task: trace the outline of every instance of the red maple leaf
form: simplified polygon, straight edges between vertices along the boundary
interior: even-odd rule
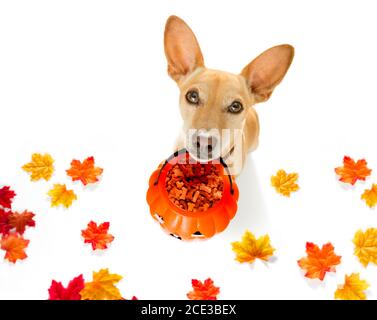
[[[98,182],[98,176],[102,175],[103,169],[99,167],[95,167],[95,161],[94,157],[89,157],[82,162],[78,160],[72,160],[70,169],[66,170],[68,176],[72,177],[72,181],[80,180],[84,186],[88,184]]]
[[[330,243],[324,244],[321,249],[315,244],[308,242],[306,244],[306,249],[307,257],[302,258],[298,261],[298,265],[306,272],[304,277],[311,278],[317,278],[323,280],[327,272],[335,272],[335,267],[340,264],[341,260],[341,256],[337,256],[334,252],[334,246]]]
[[[4,210],[0,208],[0,234],[7,235],[9,232],[11,228],[11,227],[9,224],[9,216],[11,212],[7,211]]]
[[[343,162],[343,167],[339,167],[335,168],[336,174],[340,176],[339,180],[344,183],[348,183],[354,185],[357,180],[365,181],[366,177],[370,176],[372,170],[367,167],[367,163],[365,159],[361,159],[356,162],[350,157],[344,155]]]
[[[87,229],[83,230],[82,231],[82,236],[84,237],[85,243],[91,243],[92,247],[93,250],[100,249],[105,249],[107,248],[107,244],[111,243],[114,239],[114,236],[108,233],[109,228],[111,223],[107,222],[102,223],[97,226],[97,222],[89,221]]]
[[[120,300],[129,300],[127,301],[134,300],[139,300],[136,296],[132,296],[132,298],[130,299],[126,299],[122,297]]]
[[[23,234],[25,230],[26,226],[34,227],[35,226],[35,222],[32,218],[36,215],[35,214],[26,210],[22,213],[14,212],[9,213],[9,222],[10,228],[15,228],[16,230],[19,234]]]
[[[13,263],[14,263],[18,260],[22,260],[26,258],[27,254],[26,255],[25,250],[29,244],[29,240],[24,239],[23,237],[16,233],[14,233],[5,236],[1,238],[0,243],[0,245],[1,249],[6,251],[5,257],[3,258],[8,260]]]
[[[56,282],[58,281],[53,280],[49,289],[49,300],[81,300],[80,292],[84,287],[84,282],[83,275],[81,274],[70,281],[67,287],[68,288],[64,288],[61,282]]]
[[[6,208],[10,209],[11,207],[12,201],[13,199],[16,195],[14,191],[10,190],[10,188],[9,186],[5,186],[0,189],[0,207]]]
[[[187,294],[187,297],[191,300],[217,300],[217,296],[220,292],[220,288],[214,286],[214,283],[212,279],[208,278],[204,282],[194,279],[192,280],[192,284],[193,290]]]

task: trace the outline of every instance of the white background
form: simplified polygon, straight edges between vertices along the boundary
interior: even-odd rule
[[[125,299],[135,295],[141,299],[185,299],[193,278],[203,280],[210,276],[221,289],[220,299],[332,299],[337,284],[343,282],[345,274],[357,272],[371,284],[367,298],[377,299],[377,269],[373,264],[364,269],[353,254],[352,239],[358,228],[377,227],[377,213],[360,200],[361,193],[377,180],[376,121],[377,100],[376,96],[377,50],[375,43],[377,26],[375,1],[165,1],[0,1],[0,134],[1,140],[0,185],[10,185],[17,193],[14,210],[28,209],[36,213],[36,229],[29,228],[25,235],[30,241],[27,259],[14,265],[4,261],[0,261],[0,299],[47,299],[51,279],[66,282],[81,273],[90,281],[92,272],[105,267],[125,277],[118,285]],[[260,148],[249,157],[247,167],[238,180],[240,196],[238,213],[225,232],[208,241],[184,243],[164,234],[149,215],[145,195],[149,177],[160,161],[169,155],[181,122],[178,110],[178,89],[166,73],[166,63],[163,51],[163,30],[166,19],[173,13],[185,19],[197,35],[208,67],[237,72],[263,50],[280,43],[291,43],[296,49],[296,56],[287,76],[268,102],[257,106],[261,124]],[[321,244],[331,241],[343,261],[335,274],[328,274],[323,282],[305,279],[296,261],[304,255],[306,240]],[[276,250],[275,259],[267,264],[258,261],[251,266],[235,262],[230,243],[239,239],[247,228],[258,236],[268,233]],[[348,188],[337,182],[333,169],[341,163],[344,155],[366,159],[374,172],[367,182]],[[97,186],[84,188],[79,183],[70,183],[65,173],[72,158],[83,159],[92,155],[104,170],[102,181]],[[89,245],[84,245],[79,233],[91,219],[97,222],[110,221],[110,231],[116,238],[108,250],[94,254]],[[33,152],[49,152],[55,159],[56,172],[50,181],[30,182],[29,176],[19,168],[29,160]],[[270,184],[270,176],[281,168],[299,173],[301,190],[288,199],[277,194]],[[77,193],[79,199],[68,210],[51,208],[46,193],[54,183],[65,183]]]

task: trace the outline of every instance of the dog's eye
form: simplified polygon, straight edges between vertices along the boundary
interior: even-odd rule
[[[242,112],[243,108],[242,104],[238,101],[234,101],[228,108],[228,112],[235,114],[237,114],[241,112]]]
[[[186,99],[188,103],[197,105],[198,103],[199,105],[199,93],[195,90],[191,90],[186,93]]]

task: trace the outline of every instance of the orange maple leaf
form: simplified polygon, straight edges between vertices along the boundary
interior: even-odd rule
[[[89,157],[86,159],[81,163],[79,160],[72,160],[70,169],[66,170],[68,176],[70,176],[74,182],[75,181],[79,180],[84,184],[82,185],[86,185],[90,183],[94,183],[98,181],[98,177],[102,174],[103,170],[102,168],[96,167],[94,166],[95,162],[94,157]]]
[[[16,212],[12,212],[9,216],[9,225],[16,230],[19,234],[23,234],[25,230],[26,226],[34,227],[35,226],[35,222],[32,218],[36,215],[35,214],[26,210],[24,212],[20,213]]]
[[[3,237],[0,242],[1,244],[1,249],[6,251],[6,253],[4,259],[6,259],[13,263],[14,263],[18,260],[22,260],[26,258],[27,256],[24,250],[28,245],[29,244],[29,240],[24,239],[23,237],[17,234],[10,234]]]
[[[298,264],[302,269],[306,271],[305,277],[312,278],[317,278],[322,281],[324,279],[326,272],[335,272],[335,266],[339,264],[341,260],[341,256],[335,255],[333,245],[330,243],[323,245],[321,250],[316,244],[308,242],[306,244],[306,249],[307,257],[298,260]]]
[[[367,290],[369,286],[368,282],[359,278],[359,273],[353,273],[350,275],[345,275],[345,283],[337,286],[338,287],[334,295],[335,299],[348,300],[366,300],[366,295],[365,290]]]
[[[273,254],[275,250],[271,245],[269,236],[267,234],[258,238],[255,237],[253,233],[247,230],[242,237],[241,241],[231,243],[232,249],[236,254],[236,260],[242,263],[247,262],[251,264],[258,258],[264,261],[268,261]]]
[[[62,204],[65,208],[69,208],[74,200],[77,200],[77,196],[75,194],[73,190],[69,190],[67,189],[65,184],[54,184],[53,188],[49,190],[48,194],[51,198],[51,205],[52,207],[56,207]]]
[[[115,274],[111,274],[107,268],[106,269],[102,269],[97,272],[93,272],[93,282],[86,282],[84,288],[80,291],[81,299],[84,300],[121,300],[122,296],[119,290],[115,285],[117,283],[122,279],[122,276]]]
[[[345,156],[343,160],[343,167],[339,167],[335,168],[336,174],[340,176],[339,180],[345,183],[350,183],[348,184],[354,185],[357,180],[361,180],[365,181],[366,177],[370,175],[372,170],[367,167],[367,163],[365,159],[362,159],[355,162],[351,157]]]
[[[220,292],[220,288],[215,286],[213,281],[210,277],[203,282],[195,279],[192,280],[192,283],[193,291],[188,292],[187,297],[191,300],[217,300],[217,296]]]
[[[282,196],[290,197],[290,194],[299,190],[299,185],[296,183],[299,177],[300,176],[296,173],[286,173],[286,171],[282,169],[280,169],[275,175],[271,177],[271,184],[279,194],[284,195]]]
[[[108,234],[108,231],[110,224],[109,222],[100,223],[97,227],[97,223],[90,221],[86,230],[82,230],[82,235],[84,238],[84,242],[87,243],[91,243],[92,247],[93,250],[100,249],[105,249],[107,248],[107,244],[111,243],[114,239],[114,235]]]
[[[367,205],[371,208],[375,207],[377,203],[377,184],[373,184],[371,188],[372,189],[368,189],[364,190],[364,192],[361,197],[361,199],[365,201]]]

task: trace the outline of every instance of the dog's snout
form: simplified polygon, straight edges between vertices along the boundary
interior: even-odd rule
[[[219,138],[217,134],[213,134],[213,132],[208,130],[200,129],[202,130],[192,130],[189,134],[188,145],[188,149],[190,153],[198,158],[203,159],[212,159],[218,157],[218,147],[220,143]]]
[[[211,153],[214,148],[216,147],[217,143],[217,138],[212,136],[209,136],[197,135],[196,140],[196,148],[199,149],[207,149],[208,153]]]

